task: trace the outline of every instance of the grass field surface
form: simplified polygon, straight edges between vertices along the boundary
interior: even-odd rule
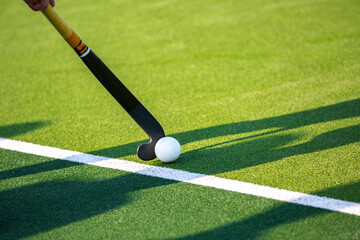
[[[143,162],[136,157],[136,146],[149,140],[145,134],[100,84],[41,14],[32,11],[21,1],[2,1],[0,11],[0,113],[0,138],[9,139],[84,153],[191,172],[356,203],[360,203],[360,47],[360,3],[356,0],[278,0],[142,1],[64,1],[58,1],[55,8],[80,36],[159,121],[167,134],[178,139],[182,146],[182,154],[174,164],[165,164],[158,160]],[[360,239],[360,217],[352,215],[182,182],[78,163],[0,148],[0,239],[304,239]]]

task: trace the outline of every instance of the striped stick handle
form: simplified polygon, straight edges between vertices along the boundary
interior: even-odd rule
[[[80,56],[89,52],[90,49],[80,38],[73,30],[61,17],[53,8],[50,4],[47,8],[42,10],[42,12],[49,21],[59,33],[65,40],[77,53]]]

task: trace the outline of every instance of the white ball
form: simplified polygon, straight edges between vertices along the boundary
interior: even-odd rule
[[[157,157],[157,158],[163,162],[169,163],[175,161],[179,156],[181,152],[181,147],[179,143],[175,138],[171,137],[163,137],[156,143],[155,148],[155,153]]]

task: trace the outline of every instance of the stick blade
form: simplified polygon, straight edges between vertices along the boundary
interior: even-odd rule
[[[139,145],[139,146],[137,150],[137,155],[141,160],[146,161],[152,160],[156,158],[155,151],[155,144],[152,142],[148,142],[150,143],[146,143]]]

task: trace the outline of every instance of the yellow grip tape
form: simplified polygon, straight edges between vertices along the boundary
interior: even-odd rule
[[[47,9],[42,10],[42,12],[59,33],[65,39],[69,38],[72,34],[73,30],[71,28],[50,5],[46,8]]]
[[[88,49],[86,45],[80,38],[72,29],[60,16],[52,7],[50,4],[46,9],[42,10],[42,12],[49,21],[55,28],[66,41],[79,55],[80,56],[85,53]]]

